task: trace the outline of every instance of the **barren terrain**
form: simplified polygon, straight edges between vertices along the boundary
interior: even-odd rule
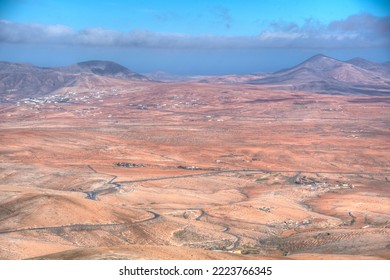
[[[18,102],[0,104],[0,259],[269,259],[390,259],[390,99],[385,96],[353,95],[331,95],[279,89],[265,85],[213,84],[189,82],[165,83],[120,80],[110,77],[87,77],[76,84],[62,88],[50,95],[22,99]]]

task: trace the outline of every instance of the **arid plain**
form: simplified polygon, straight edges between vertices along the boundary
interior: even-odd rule
[[[40,98],[25,98],[14,104],[0,103],[0,259],[327,259],[390,259],[390,126],[390,99],[386,96],[324,94],[280,89],[265,85],[186,82],[166,83],[147,81],[127,81],[107,77],[87,76],[74,85],[57,90],[55,94]]]

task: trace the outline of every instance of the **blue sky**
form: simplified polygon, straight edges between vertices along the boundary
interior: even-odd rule
[[[66,65],[89,59],[113,60],[126,66],[137,72],[150,72],[159,70],[182,74],[214,74],[247,73],[266,71],[273,71],[292,66],[313,55],[321,53],[343,60],[358,56],[378,62],[390,60],[390,1],[361,0],[295,1],[280,0],[266,1],[218,1],[214,0],[182,1],[162,1],[150,0],[146,1],[118,0],[111,1],[11,0],[0,0],[0,60],[27,62],[42,66],[53,66]]]

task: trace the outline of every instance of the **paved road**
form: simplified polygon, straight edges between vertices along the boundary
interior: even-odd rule
[[[302,173],[313,174],[332,174],[355,175],[364,175],[375,176],[373,175],[389,176],[390,172],[380,172],[376,173],[368,172],[348,172],[326,171],[321,172],[315,171],[291,170],[283,170],[261,169],[232,169],[228,170],[220,170],[209,172],[171,176],[162,177],[146,178],[132,180],[113,182],[118,177],[114,175],[107,183],[113,185],[113,187],[97,190],[89,191],[85,192],[87,195],[86,199],[97,200],[97,195],[107,193],[112,193],[123,186],[121,184],[137,183],[167,180],[187,178],[202,177],[213,176],[224,173],[238,173],[236,172],[245,173],[296,173],[295,177]],[[95,169],[89,165],[88,166],[91,170],[97,173]],[[243,195],[248,196],[244,192]],[[292,182],[296,180],[295,179],[290,181]]]
[[[0,234],[6,234],[20,232],[38,231],[53,230],[71,229],[72,230],[94,230],[103,228],[107,227],[125,225],[132,225],[144,223],[158,219],[160,216],[159,214],[152,211],[146,211],[154,216],[151,217],[140,221],[133,222],[119,223],[96,224],[77,224],[58,226],[39,227],[11,230],[0,231]]]
[[[368,175],[372,176],[377,175],[384,175],[382,176],[390,175],[390,172],[380,172],[376,173],[368,172],[347,172],[327,171],[321,172],[315,171],[293,170],[281,170],[259,169],[237,169],[233,170],[222,170],[210,172],[191,174],[172,176],[163,177],[147,178],[138,179],[125,181],[119,181],[116,183],[135,183],[152,181],[156,181],[174,179],[187,178],[200,177],[204,177],[216,175],[223,173],[233,173],[237,172],[246,173],[294,173],[323,174],[332,174],[355,175]]]

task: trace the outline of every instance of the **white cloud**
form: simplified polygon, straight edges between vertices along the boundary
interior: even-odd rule
[[[367,14],[351,15],[345,20],[334,21],[326,25],[312,19],[307,20],[301,26],[295,23],[275,22],[270,25],[268,29],[263,31],[258,36],[214,36],[165,33],[158,33],[149,31],[137,30],[126,32],[119,32],[98,27],[80,30],[75,30],[65,25],[50,25],[10,22],[5,20],[0,20],[0,43],[38,44],[50,44],[96,46],[111,46],[131,48],[200,49],[267,48],[269,47],[276,48],[345,48],[390,47],[390,17],[377,17]]]

